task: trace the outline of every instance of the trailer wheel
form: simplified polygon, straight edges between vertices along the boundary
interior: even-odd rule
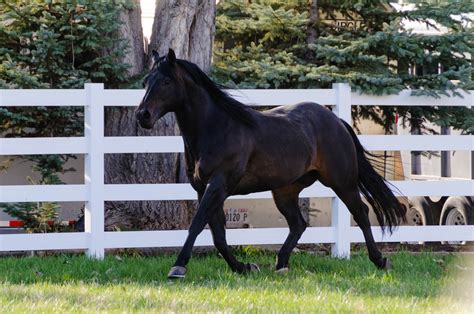
[[[406,215],[408,225],[434,225],[434,221],[429,202],[423,197],[414,197],[409,199],[409,206]]]
[[[409,205],[406,214],[407,225],[417,226],[434,225],[434,221],[430,205],[428,201],[423,197],[414,197],[409,199],[408,204]],[[410,244],[424,244],[423,240],[416,242],[407,242]]]
[[[443,207],[441,214],[440,221],[440,225],[473,225],[474,221],[473,208],[472,203],[468,197],[450,197],[446,202]],[[465,241],[449,241],[447,242],[441,242],[444,244],[465,244]]]

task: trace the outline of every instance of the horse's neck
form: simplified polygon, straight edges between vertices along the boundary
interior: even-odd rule
[[[196,151],[198,142],[199,134],[198,135],[199,126],[192,118],[190,113],[182,112],[184,111],[175,112],[176,119],[183,138],[185,143],[186,149],[190,149],[194,152]]]
[[[176,118],[187,149],[191,150],[194,155],[198,156],[200,148],[199,145],[201,137],[208,133],[208,127],[214,118],[213,115],[216,111],[214,107],[215,105],[209,95],[203,90],[199,89],[189,93],[187,101],[183,109],[175,112]]]

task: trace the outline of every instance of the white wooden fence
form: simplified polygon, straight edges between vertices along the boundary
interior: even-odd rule
[[[57,154],[85,154],[85,185],[52,185],[0,186],[0,202],[73,201],[85,201],[85,233],[64,233],[0,235],[0,251],[86,249],[89,256],[103,258],[105,248],[167,247],[182,246],[187,234],[185,230],[161,231],[104,232],[104,201],[147,200],[196,200],[196,194],[188,184],[104,184],[104,153],[159,153],[182,152],[184,148],[180,137],[104,137],[104,106],[136,106],[144,94],[144,90],[105,90],[102,84],[87,84],[83,90],[0,90],[0,106],[85,106],[85,137],[59,138],[0,138],[0,155]],[[257,105],[282,105],[305,101],[311,101],[334,106],[334,112],[346,121],[350,120],[351,105],[443,106],[460,106],[473,107],[474,94],[462,93],[465,97],[442,97],[438,99],[410,96],[410,91],[403,91],[399,95],[378,97],[353,94],[347,84],[335,84],[333,89],[317,90],[250,90],[232,91],[233,95],[242,102]],[[349,257],[351,243],[365,241],[359,227],[350,227],[350,213],[330,189],[317,183],[301,192],[301,197],[333,197],[332,227],[309,227],[298,243],[332,243],[334,256]],[[441,135],[403,136],[397,135],[361,135],[360,140],[368,150],[474,150],[473,136]],[[474,241],[474,226],[402,226],[391,236],[382,234],[379,227],[373,227],[374,236],[377,242],[422,241]],[[392,182],[406,196],[442,195],[451,196],[474,195],[473,180],[445,180],[441,181],[396,181]],[[286,228],[259,228],[255,229],[233,229],[227,231],[229,245],[283,244],[288,232]],[[199,246],[213,245],[210,230],[204,230],[195,243]],[[271,198],[269,191],[232,198]]]

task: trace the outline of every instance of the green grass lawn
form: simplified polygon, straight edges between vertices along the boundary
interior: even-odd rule
[[[456,313],[474,310],[473,301],[473,258],[427,253],[416,255],[404,252],[391,255],[394,270],[388,273],[376,269],[369,261],[366,254],[357,253],[349,260],[340,260],[304,253],[293,254],[291,261],[291,271],[285,275],[273,273],[275,254],[258,252],[246,253],[242,250],[239,255],[241,259],[259,263],[262,269],[258,274],[240,275],[230,272],[223,260],[214,254],[193,257],[189,265],[186,279],[179,281],[166,280],[166,275],[174,260],[174,256],[142,257],[125,256],[117,257],[109,255],[104,261],[95,261],[82,256],[70,256],[66,255],[45,257],[0,258],[0,312],[179,312],[341,312],[352,313],[381,312],[400,313],[441,312]]]

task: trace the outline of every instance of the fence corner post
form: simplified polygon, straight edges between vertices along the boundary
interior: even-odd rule
[[[332,226],[335,231],[335,243],[332,244],[332,257],[349,258],[350,256],[350,248],[351,242],[350,238],[351,216],[346,206],[337,196],[332,199]],[[345,83],[336,83],[332,85],[336,95],[336,104],[333,111],[338,117],[350,124],[351,124],[351,89],[349,84]]]
[[[88,234],[89,238],[89,245],[86,253],[90,258],[103,259],[105,255],[104,222],[104,152],[103,148],[104,140],[104,106],[102,93],[104,89],[104,85],[95,83],[86,83],[84,88],[85,90],[84,135],[87,143],[87,152],[85,156],[85,168],[84,173],[87,190],[88,199],[85,206],[85,228],[84,232]]]

